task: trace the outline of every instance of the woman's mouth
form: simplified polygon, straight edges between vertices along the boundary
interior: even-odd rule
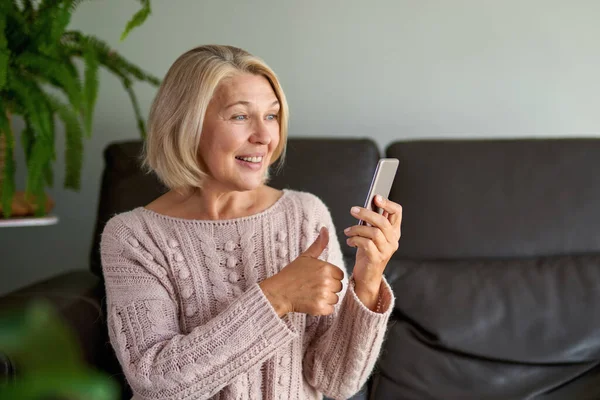
[[[258,171],[262,169],[262,167],[264,156],[236,156],[236,163],[244,168],[247,168],[253,171]]]
[[[236,157],[236,159],[252,163],[261,163],[263,159],[263,157],[261,156],[245,157],[239,156],[241,157]]]

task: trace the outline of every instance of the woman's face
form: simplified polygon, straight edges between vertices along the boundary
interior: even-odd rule
[[[254,189],[262,185],[273,153],[279,142],[280,133],[278,117],[280,106],[277,98],[269,82],[264,76],[249,74],[238,74],[221,81],[207,109],[201,134],[199,154],[211,178],[227,190],[241,191]]]

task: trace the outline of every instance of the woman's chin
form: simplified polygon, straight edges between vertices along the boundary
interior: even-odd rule
[[[249,191],[254,190],[259,188],[265,184],[265,180],[264,178],[262,179],[251,179],[241,180],[232,185],[236,187],[236,191]]]

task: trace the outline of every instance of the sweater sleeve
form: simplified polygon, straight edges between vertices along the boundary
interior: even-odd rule
[[[236,378],[274,355],[277,349],[298,337],[277,315],[257,284],[251,286],[218,315],[186,334],[180,329],[178,304],[174,292],[174,288],[159,257],[154,257],[136,237],[135,232],[116,216],[108,222],[103,234],[101,245],[102,266],[106,289],[109,336],[125,375],[137,398],[144,399],[207,399],[228,385],[235,382]]]
[[[393,293],[385,279],[382,283],[379,296],[379,312],[373,312],[363,305],[354,290],[354,281],[352,277],[345,284],[338,303],[332,315],[317,318],[307,329],[311,331],[312,337],[304,357],[304,373],[308,382],[319,391],[334,399],[346,399],[357,393],[365,383],[372,371],[380,351],[394,301]],[[315,211],[315,216],[319,223],[328,227],[330,234],[330,239],[325,260],[344,269],[342,253],[330,213],[324,204],[319,201]]]

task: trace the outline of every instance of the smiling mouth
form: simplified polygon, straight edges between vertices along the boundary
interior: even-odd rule
[[[257,163],[257,164],[262,162],[263,158],[262,156],[257,156],[259,157],[235,157],[236,159],[241,160],[247,162],[253,163]]]

